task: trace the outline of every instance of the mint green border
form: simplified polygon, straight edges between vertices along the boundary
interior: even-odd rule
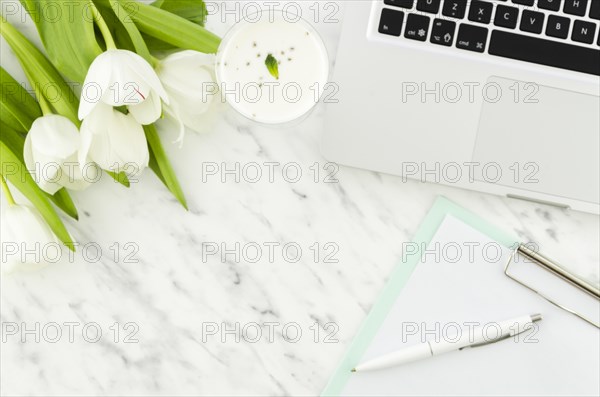
[[[420,260],[420,255],[412,255],[408,261],[397,265],[393,271],[389,280],[375,303],[330,381],[323,391],[321,396],[339,396],[351,375],[351,369],[356,366],[372,341],[405,284]],[[452,202],[444,197],[438,197],[414,236],[413,240],[419,247],[427,246],[448,213],[471,227],[480,231],[499,243],[507,247],[513,246],[518,240],[514,237],[497,228],[476,215]]]

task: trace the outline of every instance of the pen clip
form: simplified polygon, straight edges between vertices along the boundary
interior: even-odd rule
[[[483,346],[499,342],[509,338],[512,336],[514,336],[509,333],[506,334],[495,339],[488,341],[477,343],[460,348],[459,350],[462,350],[466,348],[474,348]],[[513,335],[517,335],[525,331],[521,331],[520,333]]]
[[[459,351],[464,349],[467,348],[474,348],[488,345],[492,344],[511,338],[511,337],[519,335],[533,328],[533,320],[532,323],[526,325],[520,332],[514,333],[509,332],[506,334],[498,337],[498,338],[483,342],[477,343],[460,348]]]

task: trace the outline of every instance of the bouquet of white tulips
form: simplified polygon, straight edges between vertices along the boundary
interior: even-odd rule
[[[1,34],[15,53],[33,90],[29,92],[1,67],[0,176],[8,207],[2,217],[2,240],[21,244],[43,244],[50,241],[61,242],[73,251],[76,246],[60,217],[58,209],[76,220],[79,216],[68,191],[86,189],[103,175],[109,175],[127,188],[131,177],[149,167],[185,208],[186,200],[163,147],[155,122],[162,117],[168,117],[178,123],[180,145],[185,127],[195,129],[213,98],[205,92],[214,79],[213,61],[220,39],[205,29],[206,6],[202,0],[158,0],[150,4],[129,0],[19,0],[22,6],[34,21],[44,47],[44,53],[30,42],[2,15],[0,19]],[[12,187],[18,189],[33,205],[18,205],[10,192]]]

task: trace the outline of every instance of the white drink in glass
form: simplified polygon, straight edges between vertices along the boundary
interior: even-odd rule
[[[247,17],[235,25],[223,39],[216,56],[216,75],[219,88],[229,104],[246,118],[267,124],[282,124],[298,119],[308,113],[318,102],[327,83],[329,72],[329,60],[325,46],[320,36],[310,24],[298,16],[277,10],[265,10],[261,12]],[[271,74],[265,62],[270,54],[277,64],[278,78]]]

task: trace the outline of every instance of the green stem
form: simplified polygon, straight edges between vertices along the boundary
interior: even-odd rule
[[[42,95],[38,93],[37,88],[36,90],[36,94],[38,97],[39,104],[42,110],[42,112],[44,116],[53,114],[53,112],[47,102],[45,97]]]
[[[34,90],[34,92],[44,116],[54,114],[53,110],[51,108],[46,99],[40,90],[39,84],[33,80],[28,70],[24,67],[24,72],[27,79],[30,83]]]
[[[2,185],[3,190],[6,197],[8,201],[9,205],[16,205],[16,203],[12,195],[5,179],[3,175],[1,173],[0,176],[0,182]]]
[[[160,64],[160,59],[157,58],[151,55],[150,56],[151,63],[154,69],[156,69]]]
[[[92,12],[94,20],[96,21],[97,26],[98,26],[107,46],[107,49],[116,49],[117,47],[110,32],[109,28],[99,11],[93,2],[94,1],[89,1],[91,7],[90,8]]]

